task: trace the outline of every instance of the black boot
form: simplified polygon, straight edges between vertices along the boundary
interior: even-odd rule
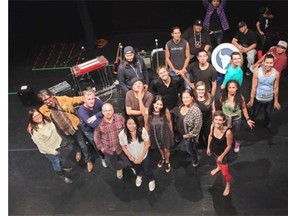
[[[56,173],[59,175],[60,179],[62,179],[65,183],[70,184],[74,183],[73,182],[72,180],[63,174],[63,171],[60,171]]]
[[[69,167],[62,167],[62,170],[65,172],[71,172],[73,168]]]

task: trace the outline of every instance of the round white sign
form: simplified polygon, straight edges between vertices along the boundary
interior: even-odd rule
[[[235,46],[230,43],[223,43],[219,45],[213,50],[211,57],[212,64],[219,73],[224,74],[226,73],[226,69],[230,62],[231,58],[230,56],[232,52],[239,52],[239,50]]]

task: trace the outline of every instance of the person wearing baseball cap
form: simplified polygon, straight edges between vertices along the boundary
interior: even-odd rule
[[[119,85],[121,90],[124,95],[132,88],[131,80],[135,77],[137,77],[143,80],[145,89],[148,89],[149,80],[149,76],[148,71],[143,59],[140,55],[136,53],[134,48],[131,46],[125,46],[123,50],[123,60],[121,64],[119,65],[117,75],[118,73],[118,77]]]
[[[280,40],[277,44],[276,46],[272,46],[265,55],[262,56],[256,63],[252,65],[252,69],[253,71],[259,67],[262,63],[264,59],[264,57],[268,54],[272,54],[274,57],[274,66],[273,66],[280,74],[281,76],[281,72],[286,69],[287,65],[287,57],[286,52],[287,46],[287,42],[283,40]]]
[[[140,125],[144,127],[144,117],[148,112],[148,110],[152,102],[154,97],[152,93],[145,89],[144,85],[144,81],[139,77],[135,77],[131,79],[131,90],[128,91],[125,97],[125,110],[127,115],[131,115],[135,116],[138,120]]]
[[[257,41],[257,36],[255,32],[247,27],[247,25],[245,21],[240,21],[237,26],[238,30],[234,36],[231,42],[234,46],[236,46],[239,51],[247,56],[247,65],[246,74],[247,76],[251,75],[250,67],[254,64],[255,60]]]
[[[204,50],[208,52],[210,57],[211,40],[210,37],[208,33],[203,27],[203,21],[200,19],[195,19],[192,26],[188,27],[183,33],[181,37],[182,38],[188,41],[190,49],[190,63],[197,59],[196,58],[196,57],[199,51],[204,49]]]

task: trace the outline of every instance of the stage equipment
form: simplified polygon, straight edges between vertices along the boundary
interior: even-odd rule
[[[20,90],[17,93],[23,105],[27,107],[34,106],[39,104],[39,101],[36,94],[31,86],[27,85],[23,85],[25,86],[21,86]]]
[[[114,78],[113,75],[113,68],[108,64],[108,60],[103,56],[100,56],[88,61],[74,66],[70,68],[75,85],[79,95],[82,95],[82,91],[87,89],[90,88],[96,89],[96,95],[98,96],[104,92],[110,90],[115,87],[116,87],[117,83]],[[89,83],[86,82],[86,86],[81,80],[78,79],[79,76],[89,73],[88,78],[89,79],[84,81],[89,81]],[[93,74],[89,72],[92,72],[95,71]]]
[[[73,74],[76,78],[77,77],[95,70],[99,69],[108,65],[108,61],[104,56],[100,56],[96,58],[86,62],[76,65],[72,67],[71,68],[72,76]]]
[[[49,88],[48,88],[53,94],[57,96],[61,95],[65,95],[68,92],[72,90],[71,85],[66,81],[64,81],[60,83],[53,86]]]

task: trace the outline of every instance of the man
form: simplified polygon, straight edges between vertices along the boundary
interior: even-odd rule
[[[113,106],[109,103],[105,103],[102,107],[103,118],[100,122],[99,126],[95,128],[94,133],[94,141],[97,147],[105,156],[106,161],[107,161],[110,168],[114,170],[117,170],[116,175],[118,179],[123,179],[123,168],[131,165],[127,157],[123,152],[120,144],[118,135],[125,125],[124,117],[118,114],[114,114],[114,110]]]
[[[182,76],[183,73],[186,76],[188,76],[187,71],[186,69],[189,63],[190,59],[190,50],[188,42],[184,39],[181,39],[181,32],[179,27],[173,27],[171,33],[172,39],[167,42],[165,46],[165,60],[169,67],[169,70],[170,76]],[[190,90],[190,86],[185,81],[185,88]]]
[[[279,78],[280,76],[277,70],[273,68],[274,62],[274,58],[272,54],[266,54],[263,61],[263,66],[259,68],[254,72],[252,82],[252,87],[249,101],[247,105],[249,107],[253,107],[251,118],[254,122],[261,108],[264,107],[265,115],[264,122],[267,129],[271,129],[271,114],[273,105],[278,111],[280,109],[280,105],[278,100],[279,92]]]
[[[241,86],[243,81],[243,77],[242,62],[242,55],[238,52],[234,51],[236,52],[232,52],[230,56],[231,56],[231,62],[228,66],[226,70],[225,77],[221,85],[221,90],[224,90],[226,85],[229,80],[236,80],[239,84]]]
[[[257,38],[257,36],[255,32],[250,29],[249,30],[245,21],[240,21],[238,24],[238,30],[233,38],[231,43],[238,48],[238,49],[242,54],[246,54],[247,56],[247,69],[246,74],[247,76],[251,75],[250,67],[254,64],[256,52]]]
[[[211,51],[212,51],[219,45],[223,42],[224,34],[224,32],[228,30],[229,28],[229,24],[224,10],[226,6],[227,2],[227,0],[202,0],[202,2],[206,10],[205,17],[203,24],[203,26],[209,33],[211,40]]]
[[[263,61],[265,57],[266,54],[272,54],[274,57],[274,66],[273,66],[280,74],[281,76],[282,71],[286,69],[287,65],[287,54],[286,56],[287,43],[286,41],[280,40],[277,45],[278,46],[274,46],[270,47],[269,51],[256,62],[252,67],[253,70],[259,67],[259,66]]]
[[[123,60],[121,65],[119,65],[118,70],[118,77],[119,85],[124,95],[130,90],[132,86],[131,81],[134,77],[138,77],[142,79],[145,84],[145,89],[148,89],[149,81],[149,74],[143,59],[140,55],[136,54],[134,48],[131,46],[126,46],[124,49],[124,60]]]
[[[194,83],[198,83],[196,82],[201,81],[205,82],[205,84],[209,92],[214,96],[215,96],[217,84],[217,80],[218,76],[217,72],[213,65],[208,62],[208,54],[206,50],[200,50],[197,56],[198,61],[196,62],[191,63],[188,67],[188,72],[192,74],[191,83],[191,89],[195,89]]]
[[[192,28],[190,27],[185,30],[182,35],[182,38],[188,41],[190,49],[190,58],[192,61],[195,56],[196,58],[196,56],[199,51],[204,49],[208,54],[211,47],[211,41],[210,37],[208,33],[204,28],[203,30],[203,21],[199,19],[196,19],[193,24]]]
[[[180,80],[176,77],[171,77],[169,74],[167,67],[164,65],[160,65],[156,70],[158,77],[157,79],[152,80],[151,84],[150,85],[150,92],[154,95],[161,95],[163,99],[165,105],[172,113],[179,105],[179,94],[181,94],[184,90],[184,88]]]
[[[144,89],[144,85],[143,80],[137,77],[136,77],[131,80],[132,89],[128,91],[126,95],[125,102],[126,114],[136,116],[138,120],[140,125],[144,127],[144,114],[148,114],[148,110],[154,98],[152,93]]]
[[[95,96],[95,91],[92,89],[88,89],[90,90],[83,91],[84,103],[79,107],[78,111],[78,115],[81,120],[81,128],[84,134],[97,153],[101,158],[102,166],[106,168],[107,166],[105,160],[104,154],[99,150],[97,148],[94,142],[94,130],[99,124],[103,116],[102,113],[102,109],[103,103],[99,98]]]
[[[60,134],[64,139],[73,140],[73,148],[76,149],[76,154],[75,158],[78,163],[81,159],[81,151],[83,152],[85,159],[86,164],[87,162],[87,168],[88,172],[91,172],[93,168],[93,164],[91,160],[91,156],[87,146],[81,129],[79,130],[80,119],[74,114],[74,106],[79,105],[83,103],[83,97],[81,96],[76,97],[60,96],[54,96],[52,92],[47,89],[43,89],[38,92],[38,98],[45,104],[41,106],[39,110],[46,116],[50,117],[54,123],[57,129]]]

